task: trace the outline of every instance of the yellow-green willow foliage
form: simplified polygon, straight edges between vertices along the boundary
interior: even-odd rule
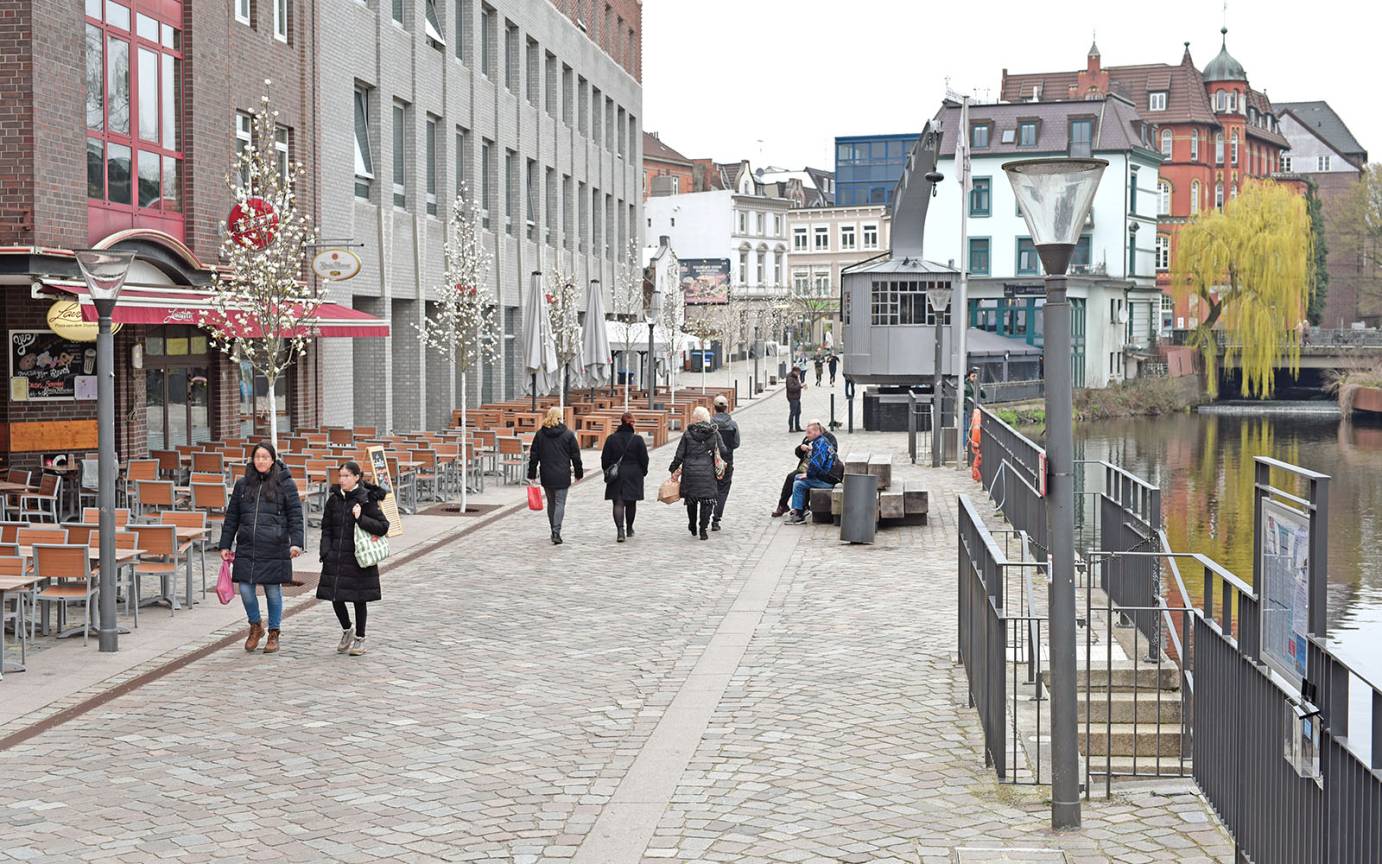
[[[1186,225],[1179,234],[1171,281],[1179,296],[1196,295],[1210,310],[1191,338],[1205,358],[1208,385],[1212,396],[1217,389],[1215,325],[1219,324],[1226,335],[1225,362],[1239,361],[1245,395],[1268,398],[1274,389],[1274,370],[1284,362],[1294,372],[1299,369],[1300,326],[1305,317],[1312,289],[1313,237],[1305,199],[1286,186],[1269,181],[1251,181],[1220,210],[1210,209]]]

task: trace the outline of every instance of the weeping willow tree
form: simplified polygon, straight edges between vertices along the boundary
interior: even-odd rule
[[[1266,399],[1273,393],[1275,371],[1283,362],[1294,373],[1299,369],[1300,337],[1313,289],[1313,236],[1305,199],[1287,187],[1270,181],[1250,182],[1220,210],[1213,209],[1197,217],[1180,231],[1172,274],[1174,289],[1182,296],[1196,296],[1210,310],[1190,338],[1204,357],[1210,395],[1217,395],[1218,327],[1226,334],[1224,364],[1238,360],[1244,394]]]

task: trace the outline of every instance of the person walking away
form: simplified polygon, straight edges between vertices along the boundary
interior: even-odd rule
[[[802,381],[798,369],[794,366],[788,373],[785,387],[787,399],[789,404],[788,432],[802,432],[800,425]]]
[[[601,465],[605,481],[605,499],[613,502],[613,516],[617,532],[616,540],[621,543],[633,536],[637,502],[644,498],[644,479],[648,473],[649,459],[646,443],[635,428],[633,415],[627,412],[622,415],[620,427],[607,437],[601,455]]]
[[[279,651],[283,605],[282,586],[292,580],[292,560],[300,556],[304,543],[304,519],[297,488],[286,466],[278,460],[276,450],[266,442],[255,446],[242,478],[237,480],[227,506],[218,547],[223,560],[233,560],[232,579],[237,585],[247,616],[249,628],[244,650],[254,652],[265,633],[255,586],[262,586],[268,609],[268,627],[264,653],[271,654]]]
[[[980,371],[978,366],[970,368],[966,375],[965,382],[965,404],[962,410],[964,427],[964,438],[966,448],[968,449],[971,431],[973,409],[977,408],[987,396],[979,381]]]
[[[822,357],[818,353],[814,360],[815,384],[817,387],[821,386],[824,367],[824,362]]]
[[[390,526],[380,504],[387,494],[383,488],[363,481],[360,464],[348,460],[338,469],[338,484],[332,486],[323,511],[319,557],[322,567],[316,598],[330,602],[343,630],[337,652],[357,656],[365,654],[367,604],[382,599],[377,565],[362,567],[355,557],[355,530],[357,526],[373,537],[387,536]],[[355,616],[353,626],[347,603],[353,604]]]
[[[680,489],[688,514],[688,527],[691,534],[703,540],[708,540],[708,528],[717,500],[716,454],[727,461],[728,453],[717,426],[710,418],[709,412],[701,405],[693,410],[692,422],[680,439],[676,453],[669,469],[674,474],[681,469]]]
[[[771,514],[773,518],[780,517],[790,512],[790,503],[794,484],[800,474],[807,471],[809,456],[811,449],[811,440],[810,436],[805,436],[800,443],[793,448],[793,458],[796,462],[796,467],[785,476],[776,509]],[[835,435],[827,429],[823,435],[838,452],[838,444]]]
[[[828,357],[829,381],[831,386],[835,386],[839,360],[839,356],[833,353]]]
[[[582,479],[584,473],[579,446],[574,435],[564,424],[562,410],[555,406],[548,409],[541,426],[535,435],[530,449],[528,476],[530,482],[538,479],[540,470],[540,482],[546,494],[548,514],[552,543],[559,546],[562,542],[561,531],[566,500],[573,474],[576,480]]]
[[[722,394],[716,396],[714,400],[715,413],[711,418],[717,427],[728,453],[725,459],[726,464],[723,477],[717,479],[717,499],[711,525],[711,531],[721,531],[721,522],[732,483],[734,468],[734,451],[740,446],[740,435],[737,423],[730,415],[727,398]]]
[[[804,524],[809,489],[830,488],[843,479],[843,467],[836,449],[825,436],[824,426],[818,419],[808,422],[806,435],[811,444],[805,471],[796,475],[792,495],[792,510],[787,524]]]

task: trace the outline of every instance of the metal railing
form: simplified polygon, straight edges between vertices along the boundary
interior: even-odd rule
[[[981,407],[980,472],[982,485],[1009,523],[1017,531],[1025,532],[1031,540],[1039,557],[1043,559],[1049,547],[1045,516],[1044,479],[1046,460],[1045,451],[997,417],[992,411]]]

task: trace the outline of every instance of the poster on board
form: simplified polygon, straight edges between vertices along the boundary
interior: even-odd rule
[[[381,487],[387,493],[380,506],[389,523],[388,537],[402,536],[403,532],[401,517],[396,498],[392,479],[384,447],[380,446],[371,446],[366,449],[366,461],[365,470],[369,481]]]
[[[1309,603],[1309,548],[1310,534],[1308,516],[1275,500],[1263,499],[1262,504],[1262,533],[1258,555],[1260,579],[1262,657],[1275,670],[1290,679],[1302,679],[1307,675]]]
[[[11,401],[68,401],[78,398],[78,377],[89,377],[95,382],[97,348],[93,345],[65,338],[47,330],[10,330],[9,335],[9,392]]]
[[[680,259],[680,278],[685,304],[690,305],[723,304],[729,303],[730,261],[726,259]]]

